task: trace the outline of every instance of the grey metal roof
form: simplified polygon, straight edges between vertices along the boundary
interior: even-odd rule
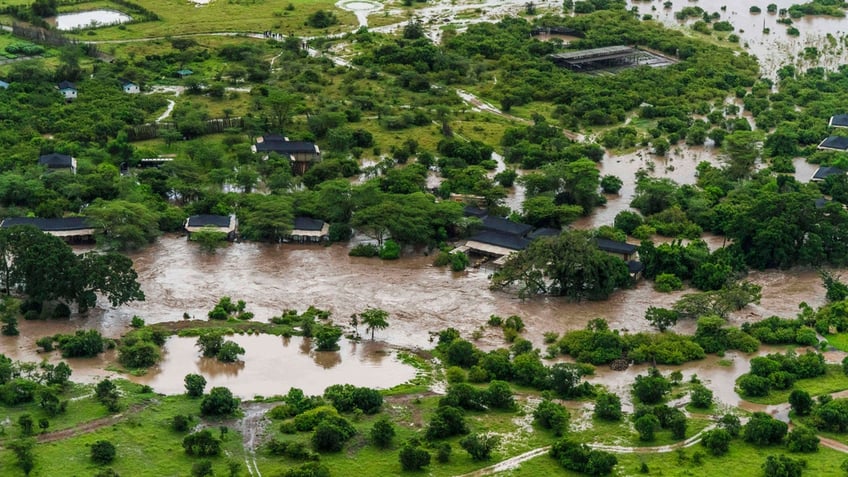
[[[557,236],[561,234],[562,230],[558,229],[543,227],[544,228],[539,228],[527,235],[527,239],[528,238],[532,240],[543,237],[552,236]]]
[[[848,114],[838,114],[831,117],[829,122],[829,126],[836,127],[848,127]]]
[[[624,242],[616,241],[604,238],[596,238],[595,241],[599,249],[606,252],[629,255],[635,253],[637,248],[635,245]]]
[[[533,227],[527,224],[514,222],[504,218],[491,216],[487,216],[482,219],[483,225],[483,229],[503,233],[522,236],[530,231]]]
[[[299,153],[318,153],[317,149],[314,143],[305,141],[295,141],[275,140],[264,140],[263,142],[254,144],[257,152],[274,152],[286,154]]]
[[[34,226],[45,232],[50,231],[64,231],[90,229],[94,227],[86,221],[88,220],[84,217],[44,218],[19,217],[9,217],[0,222],[0,227],[7,228],[19,225],[29,225]]]
[[[483,231],[469,238],[469,241],[476,241],[486,244],[493,245],[513,250],[524,250],[529,244],[531,241],[517,235],[504,233],[493,231]]]
[[[231,216],[220,215],[202,214],[200,215],[194,215],[189,217],[187,223],[187,227],[202,227],[207,226],[227,228],[230,226]]]
[[[321,231],[325,223],[325,222],[321,220],[308,217],[295,217],[294,222],[294,229],[299,230]]]
[[[560,60],[572,62],[587,60],[595,61],[609,57],[615,57],[638,52],[638,50],[630,46],[618,45],[583,50],[558,53],[550,55],[553,58]]]
[[[823,180],[832,175],[846,174],[846,171],[840,168],[833,166],[820,166],[815,172],[812,178],[814,180]]]
[[[73,167],[73,158],[68,155],[56,153],[50,153],[39,157],[38,164],[46,166],[49,168],[69,168]]]
[[[818,148],[824,148],[842,150],[848,150],[848,137],[838,136],[830,136],[819,144]]]

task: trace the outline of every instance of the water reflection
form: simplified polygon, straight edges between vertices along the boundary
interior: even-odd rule
[[[336,352],[319,352],[313,350],[311,340],[298,337],[284,338],[268,335],[235,335],[226,338],[236,342],[246,350],[241,362],[233,363],[222,363],[212,358],[203,358],[195,344],[197,338],[181,337],[170,337],[164,347],[164,359],[145,376],[129,378],[139,383],[151,385],[157,392],[172,394],[184,392],[184,375],[191,373],[201,374],[208,380],[207,388],[214,386],[227,386],[235,394],[244,398],[251,398],[257,395],[268,396],[285,393],[292,387],[302,388],[307,394],[320,394],[330,384],[351,384],[376,388],[385,388],[400,384],[414,377],[415,369],[401,363],[392,352],[379,343],[370,343],[366,346],[353,344],[345,340],[340,341],[341,350]]]

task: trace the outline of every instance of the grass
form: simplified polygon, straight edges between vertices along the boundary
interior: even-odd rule
[[[631,447],[653,447],[674,444],[682,440],[673,438],[669,430],[657,430],[654,441],[641,441],[630,420],[626,414],[620,421],[608,421],[591,417],[591,426],[585,429],[568,434],[583,442]],[[687,420],[687,427],[686,438],[691,437],[710,425],[711,421],[705,417],[692,417]],[[592,413],[588,409],[585,413]]]
[[[182,448],[181,443],[185,434],[170,430],[170,420],[175,414],[196,415],[199,409],[199,400],[193,400],[183,396],[158,396],[148,395],[148,406],[143,410],[127,417],[119,423],[51,443],[39,444],[35,450],[35,469],[30,475],[34,477],[88,475],[94,474],[99,469],[89,459],[89,445],[99,440],[109,440],[117,449],[117,458],[108,466],[115,469],[119,474],[143,477],[156,477],[168,475],[187,475],[193,463],[202,459],[187,456]],[[216,475],[227,475],[227,460],[231,458],[238,461],[243,461],[241,435],[231,428],[225,436],[223,455],[211,459]],[[0,454],[0,465],[4,476],[15,477],[24,474],[13,464],[14,459],[10,451],[4,449]],[[202,423],[216,428],[222,423],[213,421]]]
[[[177,1],[163,0],[145,0],[144,7],[160,16],[161,21],[148,22],[96,29],[93,38],[84,31],[76,35],[85,39],[112,40],[171,36],[175,31],[183,35],[217,32],[244,32],[259,33],[270,30],[280,33],[307,36],[338,33],[353,30],[358,23],[353,13],[336,8],[334,0],[270,0],[263,2],[252,0],[213,0],[209,5],[197,6],[186,0]],[[305,25],[306,18],[318,10],[332,11],[341,23],[325,29],[315,29]],[[80,4],[77,8],[86,9],[88,4]],[[285,8],[290,4],[294,6],[293,11]]]
[[[786,455],[795,459],[804,459],[808,463],[802,475],[822,477],[840,477],[845,474],[839,468],[846,455],[830,449],[823,448],[814,454],[790,454],[782,447],[756,447],[735,439],[726,455],[718,457],[710,455],[699,445],[685,450],[680,454],[676,452],[657,454],[617,454],[619,464],[612,475],[641,475],[640,468],[643,461],[648,467],[649,475],[670,477],[693,476],[732,475],[738,477],[752,477],[762,475],[762,464],[768,455]],[[529,477],[543,475],[579,476],[584,475],[564,470],[548,455],[543,455],[521,464],[518,468],[498,475],[514,477]],[[704,454],[699,465],[693,461],[693,456],[696,451]]]
[[[838,334],[825,335],[827,341],[829,345],[841,351],[848,351],[848,333],[838,333]]]
[[[787,402],[791,392],[796,389],[802,390],[807,392],[812,396],[831,393],[848,389],[848,377],[843,373],[840,365],[826,365],[827,369],[826,374],[823,376],[795,381],[794,387],[788,390],[774,391],[763,397],[745,397],[746,400],[753,403],[771,405]]]

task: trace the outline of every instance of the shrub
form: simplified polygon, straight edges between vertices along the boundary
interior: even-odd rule
[[[311,441],[315,451],[337,452],[341,450],[345,442],[349,440],[356,432],[355,428],[345,419],[340,416],[333,416],[321,421],[316,427]]]
[[[549,455],[562,465],[566,469],[584,473],[595,476],[606,475],[612,472],[613,468],[617,463],[617,458],[613,454],[606,452],[597,450],[593,450],[585,444],[581,444],[566,438],[553,443]]]
[[[116,455],[116,448],[111,442],[104,440],[99,440],[91,445],[91,460],[99,465],[107,464],[113,461]]]
[[[382,247],[379,252],[379,257],[384,260],[394,260],[399,258],[401,253],[401,249],[399,244],[392,240],[387,240]]]
[[[404,445],[399,454],[399,460],[404,471],[415,471],[419,470],[423,467],[429,465],[431,457],[429,452],[417,446],[408,443]]]
[[[543,400],[533,412],[533,416],[537,423],[544,428],[552,430],[555,436],[560,436],[565,432],[569,417],[568,411],[562,406],[549,400]]]
[[[221,449],[221,441],[214,437],[209,429],[205,429],[189,435],[183,439],[182,446],[187,454],[193,456],[214,456],[219,454]]]
[[[385,448],[389,446],[395,434],[394,426],[388,418],[384,416],[376,421],[372,427],[370,433],[371,442],[376,446],[383,448]]]
[[[701,384],[695,384],[690,391],[690,398],[693,407],[701,409],[708,409],[712,406],[713,400],[713,392]]]
[[[233,414],[239,407],[239,399],[234,397],[229,389],[225,387],[215,387],[210,390],[209,395],[205,396],[201,403],[201,414],[206,415],[216,415],[220,416]]]
[[[713,455],[717,456],[722,455],[728,452],[730,443],[732,439],[732,437],[730,433],[724,429],[718,428],[704,433],[702,437],[701,444],[709,450]]]
[[[360,257],[377,257],[380,253],[380,248],[373,244],[364,243],[366,244],[358,244],[352,248],[349,252],[349,256]]]
[[[487,460],[491,457],[491,453],[500,441],[499,436],[484,434],[471,434],[460,440],[460,446],[467,451],[473,460],[478,461]]]
[[[683,281],[673,274],[666,273],[662,273],[655,278],[654,289],[660,292],[667,293],[673,291],[679,290],[683,288]]]
[[[781,421],[777,420],[762,412],[755,412],[743,428],[743,437],[745,441],[758,445],[763,445],[776,444],[781,442],[786,434],[788,429],[788,425]]]
[[[467,434],[469,430],[465,422],[463,414],[461,410],[455,407],[449,406],[440,406],[431,419],[426,432],[426,439],[432,440],[459,435]]]
[[[814,431],[805,427],[797,427],[790,432],[785,441],[790,452],[796,452],[809,453],[817,451],[820,440]]]
[[[594,416],[597,418],[612,421],[616,421],[621,419],[622,415],[620,398],[614,394],[606,392],[599,394],[596,400],[594,411]]]

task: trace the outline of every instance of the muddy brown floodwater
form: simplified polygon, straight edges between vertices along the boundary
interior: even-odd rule
[[[171,337],[163,347],[164,359],[144,376],[130,379],[141,384],[148,384],[158,392],[169,394],[184,393],[183,380],[187,373],[201,374],[207,379],[208,387],[225,386],[241,398],[252,398],[258,395],[268,396],[285,394],[291,387],[301,388],[307,395],[322,394],[325,388],[333,384],[351,384],[376,388],[387,388],[407,381],[415,376],[415,370],[399,361],[394,351],[386,349],[383,343],[366,341],[358,343],[342,340],[338,352],[315,351],[311,340],[298,337],[286,338],[269,335],[235,335],[226,338],[236,342],[246,350],[243,360],[235,363],[222,363],[213,358],[201,357],[195,344],[198,339],[186,337]]]

